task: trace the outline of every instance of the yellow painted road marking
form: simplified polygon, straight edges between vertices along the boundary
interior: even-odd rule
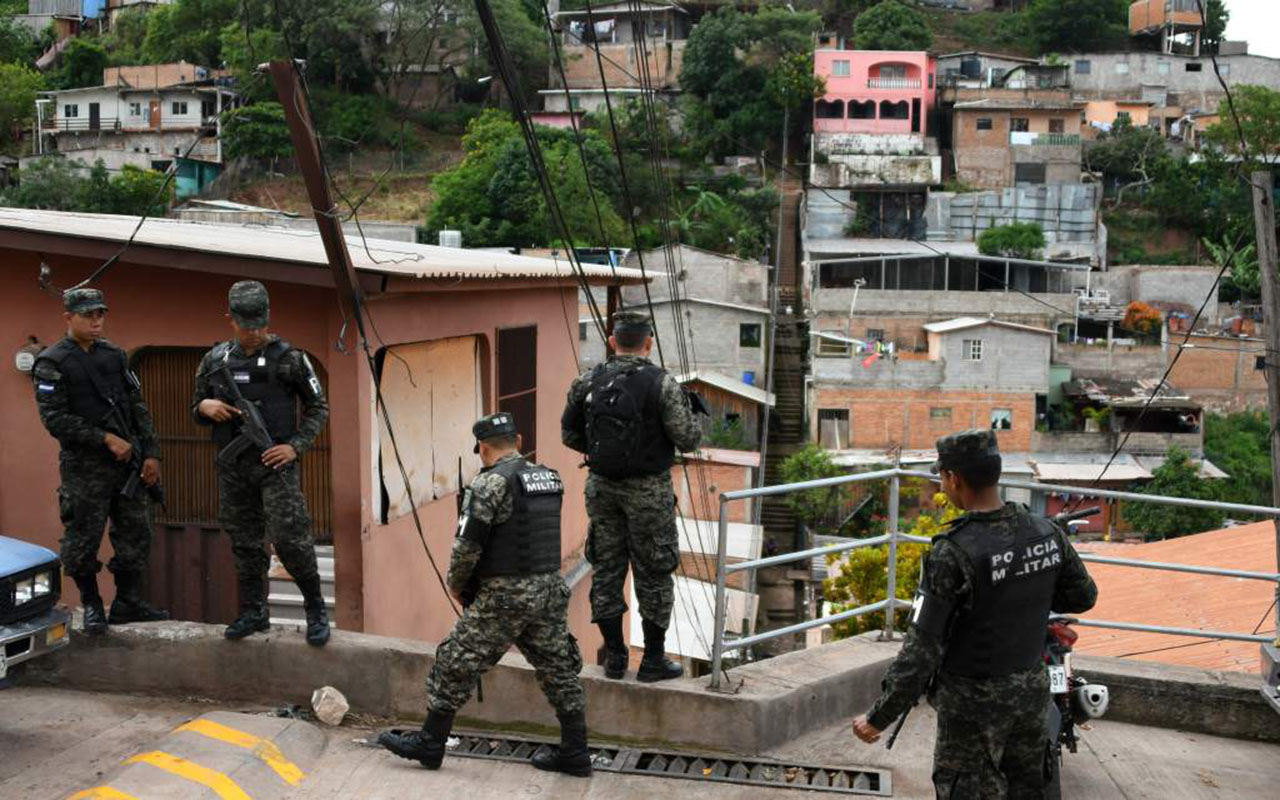
[[[223,800],[253,800],[238,785],[224,774],[179,757],[160,751],[153,751],[129,758],[123,764],[144,763],[212,789]]]
[[[69,800],[139,800],[133,796],[108,786],[99,786],[79,792],[67,799]]]
[[[280,749],[273,742],[207,719],[196,719],[177,728],[174,732],[189,731],[226,743],[250,750],[285,781],[291,785],[297,785],[306,776],[299,768],[285,757]]]

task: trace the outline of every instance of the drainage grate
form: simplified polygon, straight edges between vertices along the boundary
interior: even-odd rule
[[[590,750],[594,768],[599,771],[715,782],[762,786],[781,789],[790,788],[841,794],[892,796],[892,783],[890,771],[866,767],[835,767],[674,752],[592,746]],[[550,739],[514,738],[473,733],[456,733],[456,746],[451,738],[450,754],[456,756],[511,761],[527,761],[540,749],[556,742]]]

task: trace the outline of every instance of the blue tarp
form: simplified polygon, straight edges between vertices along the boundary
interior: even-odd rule
[[[95,19],[99,17],[105,5],[105,0],[83,0],[82,11],[83,18]]]

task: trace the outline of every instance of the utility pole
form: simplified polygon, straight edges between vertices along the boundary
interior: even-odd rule
[[[1273,505],[1280,505],[1280,289],[1277,271],[1280,266],[1277,244],[1274,179],[1270,169],[1252,172],[1251,178],[1265,331],[1266,348],[1264,358],[1271,426],[1270,431],[1270,448],[1272,461]],[[1277,647],[1280,648],[1280,584],[1276,586]],[[1277,571],[1280,571],[1280,519],[1272,519],[1276,529]]]

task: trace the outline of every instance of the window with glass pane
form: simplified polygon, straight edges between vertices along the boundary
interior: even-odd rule
[[[740,331],[739,342],[741,347],[753,348],[757,348],[761,347],[762,327],[759,323],[744,323],[740,325]]]
[[[962,351],[965,360],[976,361],[982,360],[983,354],[983,340],[979,339],[967,339],[962,341]]]

